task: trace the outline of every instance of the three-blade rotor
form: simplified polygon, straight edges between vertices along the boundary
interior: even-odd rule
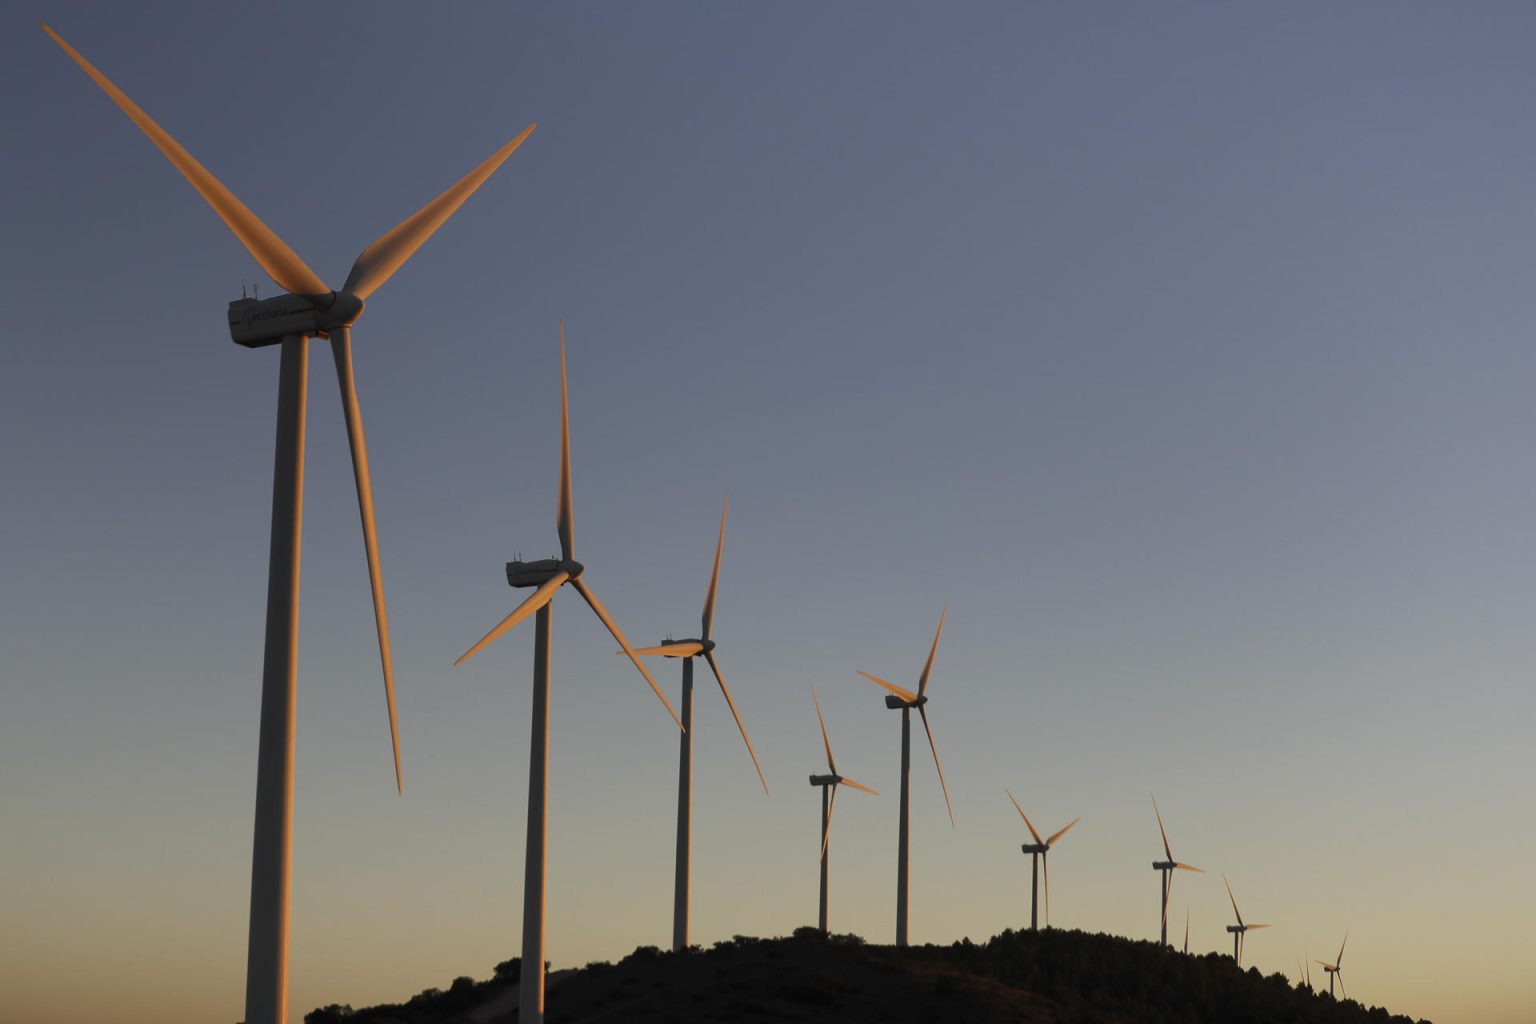
[[[838,773],[818,695],[812,681],[810,685],[821,731],[829,772],[835,778],[830,787],[832,791],[829,800],[827,818],[820,855],[825,858],[830,834],[830,825],[838,789],[842,785],[848,785],[855,789],[877,796],[879,795],[875,790],[850,778],[843,776]]]
[[[711,637],[728,506],[728,495],[723,504],[712,572],[702,613],[702,634],[700,638],[668,643],[651,647],[638,649],[633,653],[640,655],[688,658],[703,655],[728,705],[766,795],[770,790],[752,743],[713,652],[715,645]]]
[[[1043,839],[1033,825],[1012,793],[1005,786],[1005,792],[1029,831],[1035,842],[1035,846],[1042,848],[1037,851],[1041,857],[1041,864],[1044,877],[1046,921],[1049,926],[1050,893],[1048,861],[1048,851],[1053,845],[1081,820],[1081,815],[1047,838]]]
[[[920,676],[917,693],[912,692],[866,672],[858,671],[860,675],[890,692],[909,708],[916,708],[919,713],[930,747],[940,781],[952,829],[955,823],[952,807],[931,727],[926,711],[927,691],[939,642],[947,615],[947,603],[943,609],[927,660]]]
[[[573,559],[573,524],[567,378],[563,322],[560,326],[561,401],[561,459],[557,525],[562,547],[562,559],[530,596],[454,662],[458,666],[477,654],[515,626],[550,602],[559,588],[568,583],[577,591],[618,643],[681,730],[683,726],[675,711],[616,623],[583,579],[584,567]]]
[[[311,302],[331,342],[352,458],[384,681],[397,788],[403,791],[389,626],[379,554],[371,476],[351,354],[350,326],[362,312],[364,300],[387,281],[432,234],[485,182],[537,127],[532,124],[449,189],[363,250],[354,264],[340,295],[330,289],[302,258],[149,115],[48,25],[41,27],[151,141],[211,207],[263,270],[284,289]]]

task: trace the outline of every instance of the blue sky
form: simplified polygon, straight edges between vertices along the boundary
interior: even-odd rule
[[[369,303],[354,340],[395,639],[406,794],[395,796],[344,430],[324,353],[312,363],[303,581],[292,1009],[397,999],[517,954],[531,637],[518,631],[460,670],[450,662],[512,606],[501,562],[556,550],[557,319],[569,330],[577,542],[593,586],[635,641],[695,630],[722,493],[732,497],[717,623],[722,661],[774,791],[764,798],[718,693],[700,690],[694,935],[779,934],[814,919],[818,742],[806,680],[817,679],[842,769],[886,795],[842,801],[833,842],[833,928],[890,939],[898,719],[854,670],[915,680],[942,605],[950,605],[931,706],[958,822],[950,831],[931,763],[914,767],[914,939],[978,938],[1024,920],[1028,880],[1006,784],[1044,828],[1085,816],[1053,859],[1056,923],[1146,937],[1157,924],[1155,791],[1179,856],[1213,872],[1177,882],[1174,915],[1189,907],[1196,948],[1225,949],[1224,869],[1250,918],[1276,922],[1246,953],[1266,973],[1332,952],[1350,927],[1350,992],[1396,1011],[1447,1022],[1523,1020],[1536,1000],[1528,934],[1535,586],[1529,285],[1533,268],[1532,11],[1517,5],[888,5],[585,5],[65,6],[6,12],[0,66],[8,103],[0,280],[11,341],[0,347],[0,576],[0,846],[13,912],[0,927],[0,984],[33,1021],[63,1024],[154,999],[156,1021],[235,1019],[241,1002],[277,358],[229,343],[222,306],[261,272],[155,149],[34,26],[42,16],[167,128],[326,278],[339,283],[357,252],[535,119],[534,138]],[[613,957],[669,936],[675,732],[592,618],[567,594],[556,607],[549,956],[560,966]],[[60,985],[84,971],[101,983],[70,1000]]]

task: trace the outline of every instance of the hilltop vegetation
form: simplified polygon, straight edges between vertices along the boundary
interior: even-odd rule
[[[1408,1018],[1294,987],[1285,977],[1238,969],[1228,956],[1184,956],[1148,942],[1074,931],[1005,932],[985,942],[906,948],[871,946],[854,936],[826,936],[806,927],[787,939],[740,938],[676,954],[642,946],[617,964],[601,963],[549,975],[545,1011],[550,1024],[642,1022],[786,1021],[860,1024],[920,1022],[1059,1024],[1301,1024],[1415,1024]],[[496,976],[484,983],[461,977],[447,990],[428,990],[405,1003],[353,1011],[349,1006],[329,1006],[306,1015],[305,1024],[502,1024],[516,1020],[517,960],[498,965]]]

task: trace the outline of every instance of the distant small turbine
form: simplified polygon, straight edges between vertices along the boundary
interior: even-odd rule
[[[682,661],[681,735],[680,741],[673,936],[673,950],[685,950],[689,943],[690,887],[691,875],[691,839],[693,659],[702,654],[715,677],[731,711],[766,794],[768,790],[767,783],[734,701],[720,671],[713,652],[716,646],[711,634],[728,504],[728,497],[723,505],[713,569],[702,613],[701,638],[668,641],[659,646],[637,649],[634,654],[677,658]]]
[[[1186,956],[1189,951],[1189,912],[1187,908],[1186,913],[1186,925],[1184,935],[1183,952]]]
[[[1228,892],[1238,924],[1226,926],[1226,930],[1234,935],[1234,959],[1239,967],[1242,962],[1242,953],[1246,931],[1250,930],[1270,927],[1270,924],[1245,924],[1236,903],[1229,884],[1223,872],[1222,877]]]
[[[910,710],[916,708],[919,712],[930,744],[952,827],[954,823],[953,813],[925,708],[927,701],[926,691],[947,612],[947,604],[941,616],[927,661],[920,677],[917,694],[865,672],[859,674],[889,691],[885,699],[887,709],[902,709],[901,794],[899,812],[896,945],[905,947],[908,943],[910,733]]]
[[[813,682],[811,688],[823,739],[829,775],[809,775],[810,784],[822,790],[821,842],[820,857],[820,887],[818,929],[824,933],[828,932],[828,882],[829,830],[838,786],[844,784],[873,795],[879,795],[875,790],[838,773],[816,691]]]
[[[1167,860],[1155,861],[1152,866],[1162,874],[1161,889],[1162,910],[1161,915],[1161,945],[1168,946],[1166,935],[1169,893],[1170,895],[1172,871],[1176,869],[1203,873],[1203,869],[1174,861],[1171,850],[1155,799],[1153,796],[1154,809],[1158,822]]]
[[[1035,843],[1021,845],[1021,851],[1032,856],[1031,916],[1031,930],[1038,930],[1038,916],[1037,918],[1039,876],[1043,868],[1045,878],[1045,894],[1046,926],[1049,927],[1049,912],[1050,904],[1048,863],[1046,857],[1052,845],[1080,821],[1081,817],[1076,818],[1066,826],[1046,839],[1042,839],[1010,791],[1005,788],[1006,793],[1034,839]]]
[[[1329,977],[1330,991],[1330,996],[1333,996],[1334,979],[1337,977],[1340,990],[1347,999],[1347,994],[1342,979],[1342,957],[1348,936],[1347,931],[1335,962],[1331,963],[1320,961],[1314,961],[1324,968]]]
[[[562,557],[533,562],[515,561],[505,564],[509,586],[537,589],[453,664],[462,664],[532,614],[536,614],[532,720],[525,862],[525,883],[518,1020],[526,1024],[540,1024],[544,1020],[545,902],[547,837],[547,751],[552,633],[551,602],[556,592],[567,583],[575,588],[630,658],[674,720],[681,727],[675,712],[620,630],[582,578],[585,567],[573,558],[573,511],[567,383],[563,323],[560,328],[561,387],[561,463],[557,521]]]

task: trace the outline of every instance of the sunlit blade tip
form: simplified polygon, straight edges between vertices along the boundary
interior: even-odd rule
[[[616,623],[611,617],[582,578],[575,578],[571,582],[621,647],[644,678],[674,721],[680,731],[686,731],[675,711],[645,666],[636,655]]]
[[[728,504],[728,494],[723,504],[714,562],[705,604],[702,613],[702,638],[710,639],[716,598]]]
[[[942,769],[925,707],[918,707],[919,711],[935,762],[936,769],[939,776],[952,829],[955,826],[953,811]]]
[[[690,657],[701,653],[703,649],[702,644],[695,642],[682,642],[665,644],[644,648],[635,648],[633,653],[644,656]],[[628,652],[622,650],[615,652],[616,656],[626,656]]]
[[[1036,844],[1042,844],[1042,841],[1038,833],[1017,801],[1013,796],[1009,790],[1005,787],[1005,792],[1015,807],[1018,813],[1026,825]]]
[[[823,831],[823,839],[820,854],[821,859],[825,859],[830,836],[830,827],[835,806],[837,793],[839,786],[834,784],[831,789],[826,820]]]
[[[1165,853],[1167,860],[1172,861],[1171,850],[1161,818],[1159,809],[1154,796],[1152,800],[1162,839],[1165,849]]]
[[[1222,873],[1222,878],[1225,886],[1239,926],[1243,924],[1240,912],[1235,901],[1235,897],[1233,894],[1226,876]]]
[[[705,651],[704,656],[712,671],[728,704],[761,782],[765,794],[769,793],[768,785],[754,749],[733,699],[712,651]]]
[[[819,722],[829,769],[833,775],[837,774],[834,758],[818,697],[813,682],[810,683]]]
[[[943,608],[928,658],[919,681],[918,692],[920,696],[926,693],[936,654],[937,648],[947,615],[947,602]]]
[[[573,558],[573,532],[572,485],[567,376],[564,325],[563,318],[559,324],[561,387],[561,459],[559,501],[557,516],[557,523],[562,550],[562,559],[569,560]]]
[[[864,792],[877,796],[879,795],[877,791],[848,777],[842,776],[839,785],[847,785]]]
[[[1199,873],[1205,873],[1204,869],[1183,863],[1175,863],[1174,866],[1177,869],[1196,872]]]
[[[331,342],[352,458],[383,675],[398,792],[403,791],[388,614],[379,555],[374,505],[365,434],[357,396],[351,354],[349,328],[341,327],[331,330]]]
[[[1044,844],[1048,847],[1052,846],[1059,839],[1074,827],[1081,819],[1080,816],[1061,829],[1046,839]]]
[[[884,688],[906,701],[913,702],[917,701],[917,695],[912,692],[880,678],[859,670],[858,674]]]
[[[493,628],[479,641],[455,661],[455,667],[461,665],[550,601],[555,591],[570,578],[568,573],[561,571],[542,584],[512,612]]]
[[[493,153],[454,185],[367,247],[356,259],[343,289],[365,300],[389,279],[459,208],[535,130],[536,125],[531,125]]]
[[[330,290],[299,256],[237,198],[211,173],[101,72],[45,23],[40,23],[43,29],[140,129],[199,193],[259,264],[281,286],[292,293],[315,296],[329,296]]]

